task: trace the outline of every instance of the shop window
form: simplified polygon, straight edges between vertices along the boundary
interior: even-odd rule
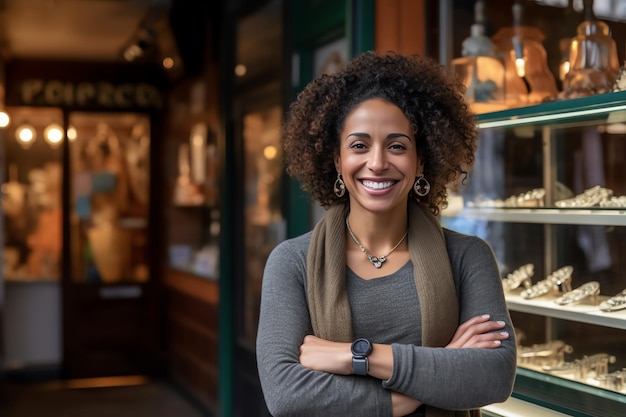
[[[61,278],[62,258],[62,162],[61,143],[64,132],[59,127],[62,122],[62,112],[58,109],[38,109],[21,107],[7,109],[13,121],[5,131],[4,141],[5,153],[4,176],[5,180],[2,186],[2,209],[4,225],[3,273],[5,281],[57,281]]]
[[[149,165],[150,143],[149,118],[143,115],[131,114],[105,114],[75,113],[70,116],[69,125],[75,136],[70,142],[70,234],[72,266],[71,277],[74,282],[116,283],[121,282],[146,282],[149,276],[148,261],[148,215],[150,196],[150,169]]]

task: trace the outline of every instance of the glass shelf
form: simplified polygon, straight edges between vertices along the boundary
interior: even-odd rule
[[[559,224],[590,225],[621,226],[626,226],[626,209],[555,209],[549,208],[465,208],[452,217],[463,217],[476,220],[498,221],[522,223]]]
[[[506,300],[509,310],[561,319],[619,329],[626,330],[626,310],[611,312],[603,312],[595,305],[582,303],[570,306],[563,306],[555,305],[554,299],[535,299],[527,300],[516,294],[506,294]],[[609,298],[608,296],[598,296],[599,302]]]
[[[574,121],[578,124],[593,120],[597,121],[606,116],[626,111],[626,91],[621,91],[567,100],[551,102],[477,115],[478,128],[483,129],[501,127],[512,127],[526,125],[549,125],[553,126]]]

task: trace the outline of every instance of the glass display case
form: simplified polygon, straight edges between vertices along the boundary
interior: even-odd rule
[[[451,195],[449,207],[442,214],[442,223],[449,228],[482,237],[491,244],[500,266],[503,287],[516,332],[518,344],[518,370],[513,399],[542,406],[567,415],[603,417],[626,415],[626,163],[626,92],[616,92],[570,100],[558,101],[510,110],[482,114],[477,117],[480,136],[475,168],[470,174],[468,186]]]

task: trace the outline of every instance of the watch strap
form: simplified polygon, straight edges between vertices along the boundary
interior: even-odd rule
[[[357,375],[367,375],[368,373],[369,367],[368,358],[366,357],[359,357],[353,356],[352,363],[353,373]]]

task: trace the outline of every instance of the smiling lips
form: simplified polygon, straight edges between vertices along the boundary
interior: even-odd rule
[[[382,181],[382,182],[367,180],[363,180],[362,183],[365,187],[375,190],[383,190],[388,188],[394,185],[396,181]]]

